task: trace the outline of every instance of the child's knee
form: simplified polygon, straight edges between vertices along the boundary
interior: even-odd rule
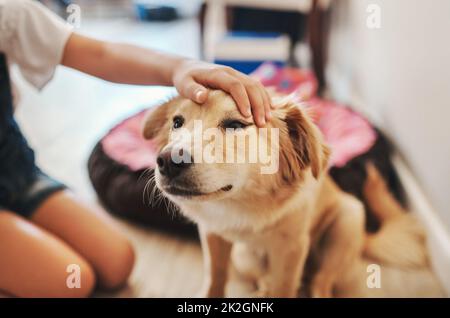
[[[58,295],[55,297],[70,298],[84,298],[89,297],[92,293],[96,285],[96,276],[94,270],[89,264],[85,263],[83,264],[74,264],[78,266],[72,272],[68,271],[65,283],[65,288],[62,290],[57,292]]]
[[[113,243],[109,254],[110,256],[103,268],[99,273],[99,282],[102,287],[109,289],[115,289],[124,285],[128,279],[134,266],[135,257],[134,250],[130,242],[125,238],[115,239],[114,245]]]
[[[63,298],[85,298],[91,296],[96,284],[96,278],[95,273],[92,267],[81,259],[73,259],[68,261],[64,260],[56,266],[54,262],[51,267],[52,269],[59,268],[64,268],[66,271],[59,270],[56,272],[52,270],[45,274],[39,281],[31,283],[23,283],[17,284],[11,288],[7,288],[13,295],[21,297]],[[77,266],[69,270],[71,264],[76,265]]]
[[[0,211],[0,239],[15,242],[5,246],[1,253],[5,258],[3,276],[1,289],[12,295],[22,297],[56,297],[60,298],[77,297],[88,297],[95,287],[96,281],[95,273],[91,265],[83,258],[51,235],[32,224],[10,212]],[[16,251],[21,251],[20,257],[16,257]]]

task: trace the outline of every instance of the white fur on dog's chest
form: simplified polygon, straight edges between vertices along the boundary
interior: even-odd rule
[[[236,205],[230,205],[211,202],[204,202],[196,206],[195,208],[187,207],[183,210],[186,215],[200,225],[205,227],[209,230],[221,234],[225,232],[234,233],[242,233],[247,235],[260,229],[263,225],[263,217],[259,223],[254,214]]]
[[[256,211],[253,209],[246,209],[240,204],[226,203],[222,201],[212,202],[202,202],[198,204],[191,204],[181,205],[181,209],[186,216],[199,224],[199,226],[211,232],[218,234],[227,240],[233,242],[243,242],[252,243],[265,240],[273,230],[276,223],[288,215],[293,214],[298,214],[297,219],[303,219],[302,215],[307,216],[310,212],[311,206],[302,203],[297,201],[286,205],[283,209],[279,209],[275,211]]]

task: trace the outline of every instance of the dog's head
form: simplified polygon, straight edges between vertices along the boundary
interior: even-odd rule
[[[273,118],[265,129],[256,127],[252,119],[243,117],[239,112],[232,98],[221,91],[212,91],[205,105],[199,105],[187,99],[177,97],[149,112],[144,122],[143,131],[144,138],[156,140],[160,150],[157,160],[156,183],[165,195],[178,204],[189,202],[225,200],[262,200],[276,200],[277,196],[285,198],[307,178],[313,180],[318,179],[327,166],[328,149],[323,143],[321,134],[309,118],[306,112],[291,100],[277,101],[281,106],[273,111]]]

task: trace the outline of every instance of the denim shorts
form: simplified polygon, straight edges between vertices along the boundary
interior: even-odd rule
[[[7,210],[18,214],[24,217],[30,217],[37,208],[52,194],[62,190],[67,189],[65,185],[53,179],[38,169],[36,169],[34,176],[25,183],[19,181],[21,178],[20,173],[15,180],[5,180],[5,178],[0,175],[0,210]]]
[[[0,210],[6,210],[17,213],[25,217],[29,217],[50,195],[58,191],[65,189],[64,185],[48,176],[44,173],[36,166],[35,161],[34,151],[30,148],[13,116],[14,111],[10,80],[7,60],[5,55],[0,52]]]

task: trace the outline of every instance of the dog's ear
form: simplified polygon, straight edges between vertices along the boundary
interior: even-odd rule
[[[156,137],[161,129],[168,120],[167,115],[167,109],[164,104],[148,111],[144,118],[142,128],[142,134],[145,139],[152,139]]]
[[[286,115],[284,119],[286,126],[288,135],[289,143],[286,147],[282,146],[280,160],[284,160],[283,166],[287,169],[284,173],[283,177],[288,183],[298,179],[302,175],[302,171],[310,166],[313,177],[317,179],[320,175],[322,171],[326,170],[330,153],[329,149],[323,142],[321,133],[311,120],[301,111],[297,105],[290,105],[286,111]]]
[[[154,139],[158,134],[161,130],[163,126],[167,123],[168,119],[168,113],[167,104],[162,105],[158,106],[153,109],[149,110],[145,116],[143,121],[142,132],[144,139]]]
[[[167,141],[168,137],[168,132],[164,128],[169,126],[170,119],[171,115],[177,104],[178,97],[167,102],[148,111],[144,118],[142,128],[142,134],[145,139],[155,139],[158,145],[162,146]]]

